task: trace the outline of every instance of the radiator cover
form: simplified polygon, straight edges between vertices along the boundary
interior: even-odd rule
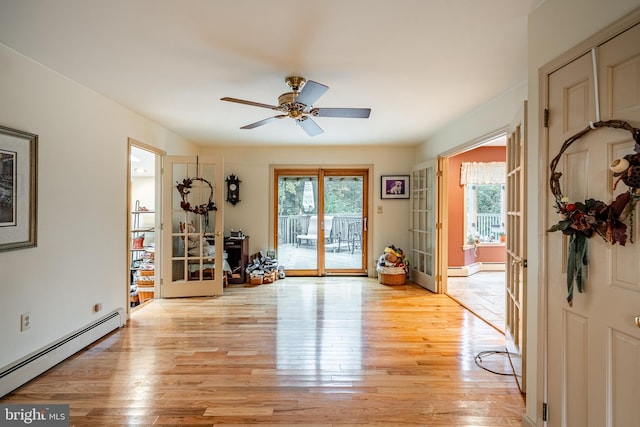
[[[126,325],[126,314],[124,309],[120,308],[94,322],[69,334],[5,367],[0,369],[0,397],[4,396],[87,346],[114,330]]]

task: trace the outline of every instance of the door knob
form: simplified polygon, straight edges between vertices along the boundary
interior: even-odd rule
[[[221,232],[219,231],[218,230],[215,234],[217,235],[215,236],[221,236]]]
[[[635,322],[636,326],[640,328],[640,316],[636,316],[635,318]]]

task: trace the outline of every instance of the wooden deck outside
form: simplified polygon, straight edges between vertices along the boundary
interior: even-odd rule
[[[280,245],[277,252],[279,265],[285,266],[285,269],[308,269],[317,267],[317,252],[314,245],[297,245],[293,243]],[[335,243],[325,246],[325,263],[327,268],[336,269],[352,269],[361,268],[362,264],[362,252],[360,248],[356,248],[353,252],[344,244],[339,249]]]

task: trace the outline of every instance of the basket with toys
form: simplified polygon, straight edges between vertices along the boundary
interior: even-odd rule
[[[383,253],[379,258],[377,268],[379,283],[386,285],[401,285],[405,284],[408,271],[408,263],[401,248],[396,248],[393,244],[385,248]]]

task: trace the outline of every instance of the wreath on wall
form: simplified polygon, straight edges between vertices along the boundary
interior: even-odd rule
[[[214,211],[218,210],[213,201],[214,195],[213,185],[206,179],[198,177],[187,178],[182,181],[182,183],[176,182],[176,187],[181,196],[181,201],[180,205],[183,210],[197,214],[203,215],[208,214],[209,211]],[[207,203],[193,206],[189,203],[187,199],[194,181],[200,181],[208,185],[210,192]]]
[[[634,210],[640,195],[640,130],[623,121],[616,120],[593,122],[586,128],[565,141],[558,154],[551,162],[550,189],[555,198],[554,207],[560,218],[559,222],[551,227],[548,232],[560,231],[569,237],[569,247],[567,263],[567,301],[572,307],[574,286],[582,293],[584,289],[585,270],[588,263],[588,239],[596,234],[612,245],[617,243],[624,247],[627,241],[627,219],[632,223]],[[610,204],[591,198],[583,202],[573,201],[563,195],[560,185],[561,172],[556,172],[556,168],[562,155],[570,145],[591,131],[603,127],[622,129],[631,132],[635,142],[634,153],[612,161],[609,167],[616,179],[614,191],[620,180],[630,188],[620,194]],[[630,240],[633,244],[632,234]]]

